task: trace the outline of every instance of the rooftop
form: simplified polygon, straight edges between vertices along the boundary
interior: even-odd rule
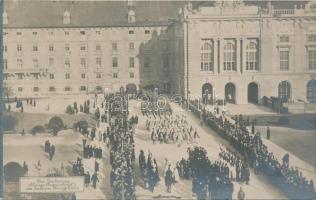
[[[170,20],[168,19],[176,18],[178,14],[178,9],[186,3],[182,1],[135,1],[131,7],[127,1],[40,1],[36,0],[24,1],[20,1],[4,0],[4,12],[7,14],[8,22],[4,27],[11,28],[30,28],[53,27],[100,27],[129,25],[128,24],[127,18],[129,10],[134,10],[136,18],[135,26],[144,25],[159,25],[164,24]],[[68,11],[70,15],[70,24],[63,24],[63,16],[66,11]]]

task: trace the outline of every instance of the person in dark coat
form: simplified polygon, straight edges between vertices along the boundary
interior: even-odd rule
[[[96,183],[100,181],[99,180],[97,176],[97,172],[96,172],[92,175],[91,179],[92,183],[94,189],[96,189]]]
[[[168,167],[168,170],[166,172],[165,179],[165,183],[167,187],[167,192],[171,193],[171,186],[173,182],[173,176],[172,172],[170,168],[170,164]]]
[[[267,127],[267,139],[270,140],[271,132],[270,127]]]
[[[95,172],[98,172],[99,170],[99,162],[98,164],[97,160],[95,160]]]

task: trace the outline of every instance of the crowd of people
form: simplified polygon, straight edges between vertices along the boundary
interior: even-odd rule
[[[192,178],[192,192],[197,194],[198,199],[205,199],[210,196],[213,199],[232,199],[232,196],[234,188],[232,183],[229,177],[230,173],[229,166],[228,168],[227,164],[221,161],[216,161],[213,163],[208,159],[206,150],[201,147],[196,147],[192,148],[189,148],[188,151],[189,156],[188,161],[189,169],[190,173],[188,173]]]
[[[86,145],[82,148],[84,148],[83,150],[83,154],[84,158],[88,158],[88,159],[92,157],[99,159],[103,158],[102,157],[102,148],[100,147],[98,147],[90,145]]]
[[[247,127],[247,120],[241,115],[234,117],[233,121],[224,114],[219,115],[210,111],[206,111],[206,109],[199,109],[192,107],[194,113],[201,115],[204,123],[205,123],[214,130],[222,137],[230,142],[235,149],[238,150],[251,166],[262,172],[272,178],[287,194],[291,198],[310,198],[314,197],[315,193],[312,180],[308,181],[298,170],[294,170],[286,164],[286,162],[281,163],[275,157],[273,153],[268,150],[267,146],[263,143],[260,132],[255,132],[255,123],[253,123],[250,132]],[[199,105],[200,108],[203,108],[203,105]]]
[[[134,137],[134,129],[133,127],[138,120],[132,117],[133,121],[128,119],[128,101],[125,94],[122,91],[119,95],[123,96],[120,98],[122,102],[111,102],[116,100],[112,97],[116,94],[111,94],[106,97],[106,104],[112,105],[115,103],[119,103],[122,107],[110,107],[109,111],[110,133],[109,137],[110,149],[110,163],[112,167],[110,177],[110,181],[113,192],[113,199],[136,199],[135,192],[135,178],[133,166],[132,164],[135,160]],[[123,109],[118,111],[118,108]]]
[[[250,177],[250,170],[247,162],[243,162],[245,161],[235,152],[226,147],[226,149],[220,148],[220,150],[219,157],[230,164],[231,166],[235,167],[235,174],[234,178],[231,174],[231,179],[234,179],[239,182],[244,182],[247,184],[249,183]]]
[[[160,180],[157,162],[155,158],[152,158],[152,155],[149,151],[148,155],[147,160],[146,162],[146,157],[144,151],[142,150],[140,150],[139,159],[139,165],[141,177],[142,178],[144,182],[145,188],[149,189],[152,192],[154,192],[154,188]]]

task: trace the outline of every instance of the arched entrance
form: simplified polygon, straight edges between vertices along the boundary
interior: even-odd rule
[[[316,101],[316,80],[310,80],[307,85],[307,100],[311,103],[315,103]]]
[[[213,88],[211,84],[209,83],[205,83],[202,87],[202,99],[204,104],[208,104],[212,103],[213,95]]]
[[[131,94],[132,94],[135,93],[133,94],[137,93],[137,86],[135,84],[131,83],[129,84],[127,84],[126,87],[126,93]]]
[[[225,98],[226,102],[235,104],[236,102],[236,89],[234,84],[232,83],[227,83],[225,87]]]
[[[254,82],[252,82],[248,84],[248,102],[251,103],[258,103],[258,93],[259,91],[258,84]]]

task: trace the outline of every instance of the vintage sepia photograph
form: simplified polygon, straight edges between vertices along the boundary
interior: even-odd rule
[[[2,144],[0,192],[2,199],[23,200],[145,200],[157,199],[164,200],[271,199],[315,200],[316,161],[316,0],[283,1],[279,0],[222,0],[188,1],[164,0],[2,0],[2,14],[1,88],[0,128]]]

